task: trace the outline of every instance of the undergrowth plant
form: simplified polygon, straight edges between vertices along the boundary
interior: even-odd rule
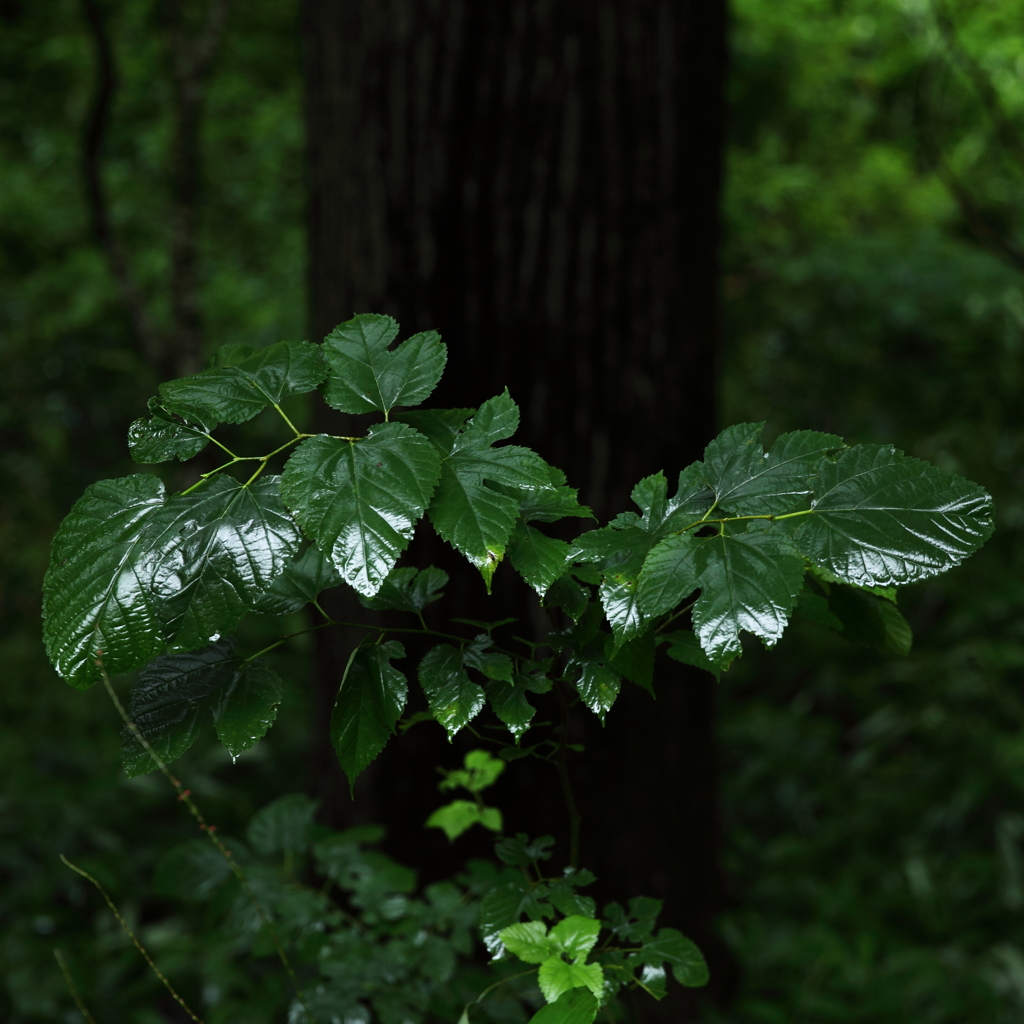
[[[795,611],[858,641],[906,653],[911,633],[896,606],[896,588],[946,571],[976,550],[991,532],[991,500],[979,486],[883,445],[847,445],[837,436],[807,430],[783,435],[765,452],[759,423],[725,429],[671,486],[662,472],[641,480],[631,492],[636,508],[567,541],[544,531],[547,523],[592,518],[562,474],[530,449],[507,443],[518,427],[519,410],[507,391],[474,408],[423,409],[444,370],[447,351],[436,332],[419,333],[393,348],[399,326],[387,316],[361,315],[339,326],[320,345],[285,341],[260,350],[226,345],[198,375],[165,383],[127,437],[136,463],[186,462],[213,444],[224,460],[179,493],[167,493],[161,478],[144,472],[91,485],[56,534],[45,584],[45,640],[52,663],[68,683],[83,690],[116,674],[137,672],[125,714],[124,767],[131,776],[162,767],[208,835],[168,853],[156,873],[160,893],[208,903],[225,941],[217,956],[276,954],[293,984],[288,1021],[530,1020],[542,1024],[589,1024],[601,1012],[611,1020],[623,987],[663,997],[669,973],[682,985],[703,985],[708,973],[697,947],[672,928],[655,929],[659,901],[639,897],[598,910],[584,890],[594,877],[579,865],[579,819],[572,794],[566,721],[526,744],[538,695],[552,692],[564,710],[579,702],[604,721],[626,680],[655,694],[655,651],[718,675],[739,655],[744,631],[774,646]],[[272,726],[285,684],[266,657],[297,634],[280,637],[261,651],[245,651],[231,636],[245,615],[287,615],[308,607],[320,621],[309,629],[360,626],[366,632],[349,656],[329,727],[339,762],[353,783],[401,723],[432,717],[453,737],[482,714],[492,714],[509,737],[470,753],[441,787],[465,791],[426,822],[454,838],[475,824],[494,831],[497,863],[472,862],[461,876],[416,894],[414,874],[373,848],[379,829],[334,833],[314,823],[315,804],[300,794],[278,800],[256,815],[244,840],[219,840],[167,766],[187,750],[208,720],[233,758],[257,742]],[[555,626],[546,636],[522,641],[506,623],[427,622],[448,578],[440,568],[397,565],[422,520],[478,569],[486,591],[504,562],[537,594]],[[504,835],[500,809],[486,805],[483,794],[509,763],[524,755],[550,760],[559,773],[572,829],[567,868],[548,873],[551,839]],[[304,433],[281,408],[285,398],[316,391],[337,412],[376,416],[361,436]],[[406,626],[335,622],[318,601],[322,590],[350,586],[368,610],[406,613]],[[280,420],[281,438],[263,455],[236,454],[215,431],[265,413]],[[414,669],[428,711],[401,720],[410,697],[403,638],[431,644]],[[209,1008],[214,1020],[255,1019],[274,999],[250,994],[244,1007],[226,996]],[[492,959],[485,968],[474,948],[479,938]]]

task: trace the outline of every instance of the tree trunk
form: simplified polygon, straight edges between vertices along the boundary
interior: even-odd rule
[[[315,338],[358,311],[394,314],[406,333],[436,326],[450,347],[449,371],[430,404],[471,406],[508,387],[524,413],[517,442],[530,445],[565,472],[601,521],[628,508],[631,484],[661,468],[671,477],[697,457],[714,432],[718,315],[718,206],[724,125],[725,0],[306,0],[310,327]],[[708,951],[716,995],[725,998],[733,986],[733,966],[711,926],[723,904],[715,778],[714,691],[710,679],[666,663],[659,672],[657,703],[635,687],[623,692],[605,727],[580,719],[588,752],[573,765],[584,822],[583,861],[600,876],[601,895],[619,899],[641,893],[666,899],[663,923],[681,927]],[[326,707],[340,678],[339,649],[323,642],[317,680]],[[684,1020],[688,1002],[660,1003],[658,1019]],[[389,795],[391,827],[401,829],[410,805]],[[482,587],[469,576],[454,589],[471,587],[478,605]],[[526,770],[523,786],[539,785]]]

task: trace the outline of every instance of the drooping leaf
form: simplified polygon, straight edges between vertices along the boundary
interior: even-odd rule
[[[456,800],[434,811],[425,822],[426,827],[434,827],[442,829],[449,841],[453,841],[474,825],[479,824],[494,832],[500,833],[503,827],[501,811],[496,808],[483,806],[468,800]]]
[[[568,962],[556,956],[543,961],[538,971],[538,984],[545,998],[550,1002],[554,1002],[564,993],[573,988],[586,987],[597,997],[602,993],[604,977],[601,965],[596,963],[588,964],[577,962]]]
[[[331,719],[331,738],[340,762],[351,783],[380,752],[392,734],[407,700],[408,688],[405,675],[391,664],[390,660],[405,657],[404,647],[395,640],[383,643],[360,646],[352,655],[340,687]]]
[[[257,853],[267,856],[302,852],[307,848],[310,830],[318,803],[305,794],[293,793],[278,798],[260,809],[250,821],[247,830],[247,839]]]
[[[309,544],[283,571],[265,592],[256,599],[254,609],[257,613],[269,615],[287,615],[299,610],[316,599],[323,590],[341,585],[342,581],[333,565],[314,544]]]
[[[324,340],[323,353],[331,370],[324,391],[326,402],[337,410],[353,414],[377,411],[387,413],[396,406],[416,406],[423,402],[435,388],[444,370],[447,352],[436,330],[413,335],[392,351],[388,347],[398,334],[398,324],[392,317],[376,314],[360,314],[336,327]]]
[[[440,481],[430,507],[430,518],[441,537],[457,549],[479,569],[487,585],[504,555],[519,513],[519,502],[514,495],[519,489],[545,488],[551,485],[547,464],[531,450],[517,446],[493,447],[494,443],[511,437],[518,424],[518,408],[506,392],[485,402],[455,439],[450,454],[443,461]],[[501,485],[500,491],[489,484]]]
[[[111,675],[138,667],[160,653],[173,638],[180,648],[195,648],[230,630],[283,570],[302,538],[281,504],[275,477],[263,477],[247,488],[232,479],[218,476],[193,493],[167,497],[158,478],[140,475],[93,484],[71,510],[55,537],[50,567],[44,585],[45,638],[51,662],[71,685],[85,689],[100,678],[95,662],[98,652]]]
[[[385,580],[380,589],[373,597],[359,596],[360,603],[365,607],[375,610],[396,610],[419,614],[428,605],[440,599],[442,588],[448,583],[448,575],[442,570],[432,566],[422,570],[406,567],[394,569]]]
[[[770,647],[780,638],[799,594],[803,582],[804,564],[786,535],[777,530],[752,528],[741,534],[727,534],[698,540],[694,556],[701,592],[692,613],[694,629],[708,658],[717,668],[725,668],[741,649],[739,635],[742,630],[750,631]]]
[[[464,667],[462,651],[447,644],[440,644],[431,649],[420,662],[418,673],[420,683],[427,696],[431,714],[447,730],[449,741],[482,710],[485,702],[484,690],[470,679]]]
[[[585,611],[589,600],[587,591],[582,588],[567,572],[554,581],[546,592],[544,599],[544,606],[548,608],[561,608],[574,622],[578,622]]]
[[[896,586],[927,578],[953,567],[980,547],[992,532],[991,499],[982,488],[958,476],[902,454],[889,446],[860,445],[840,452],[835,459],[823,459],[813,483],[814,498],[811,512],[805,516],[793,537],[803,554],[842,580],[860,586]]]
[[[131,423],[128,432],[128,445],[133,461],[140,464],[153,464],[171,460],[175,457],[184,462],[198,454],[204,449],[209,441],[208,429],[200,422],[173,416],[162,409],[156,399],[149,399],[150,419],[140,418]]]
[[[593,518],[591,510],[577,501],[578,493],[576,489],[566,486],[566,477],[562,471],[549,465],[548,470],[549,483],[543,487],[520,487],[516,493],[519,504],[520,517],[525,522],[552,522],[566,517]]]
[[[250,353],[241,348],[227,354],[225,359],[195,375],[162,384],[159,389],[161,403],[167,411],[187,418],[197,416],[211,427],[215,423],[242,423],[252,418],[265,408],[278,404],[287,396],[309,392],[317,388],[328,373],[319,346],[306,342],[283,341]]]
[[[621,676],[604,662],[604,658],[573,658],[569,667],[579,667],[580,674],[575,683],[576,688],[585,705],[598,716],[602,723],[621,690]]]
[[[220,640],[199,651],[162,655],[143,670],[132,688],[128,709],[130,719],[164,763],[173,762],[192,746],[203,722],[211,718],[221,741],[233,758],[257,742],[272,724],[283,693],[283,684],[276,672],[260,659],[248,662],[235,655],[230,640]],[[123,767],[129,777],[155,770],[157,766],[131,729],[122,732]]]
[[[809,478],[825,453],[842,448],[843,440],[837,436],[810,431],[799,431],[781,435],[766,455],[760,441],[764,423],[731,425],[706,448],[702,476],[715,495],[718,508],[730,515],[761,515],[785,513],[806,505],[810,492]]]
[[[843,623],[829,608],[829,603],[827,599],[809,589],[805,586],[798,598],[797,612],[809,620],[838,632],[843,630]]]
[[[569,546],[565,541],[547,536],[520,520],[513,531],[509,546],[508,555],[513,567],[542,598],[549,588],[565,571],[565,559],[569,552]]]
[[[356,442],[320,435],[307,439],[299,445],[287,463],[281,482],[282,495],[303,528],[329,556],[344,580],[363,595],[372,597],[381,588],[402,551],[407,547],[415,525],[427,507],[438,479],[440,460],[434,447],[427,439],[403,423],[389,423],[372,427],[366,438]]]
[[[573,988],[562,995],[554,1002],[543,1007],[532,1016],[527,1024],[591,1024],[596,1019],[599,1007],[598,999],[589,988]]]
[[[709,977],[707,966],[703,956],[695,944],[676,930],[671,928],[662,928],[654,938],[644,944],[636,957],[640,962],[656,967],[664,963],[670,964],[674,976],[679,983],[688,987],[699,987],[707,984]]]
[[[613,644],[606,644],[606,654],[609,666],[617,673],[646,690],[653,695],[653,685],[656,639],[653,631],[648,631],[616,648]]]

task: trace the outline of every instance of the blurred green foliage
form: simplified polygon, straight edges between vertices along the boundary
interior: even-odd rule
[[[791,1021],[923,1022],[1016,1021],[1024,1009],[1024,631],[1022,608],[1024,249],[1024,2],[1020,0],[733,0],[731,142],[726,200],[724,422],[768,419],[770,433],[811,425],[861,442],[888,441],[981,482],[995,495],[999,530],[980,555],[952,574],[909,591],[901,605],[915,627],[915,650],[904,660],[859,649],[807,625],[795,626],[770,660],[755,649],[722,679],[722,730],[727,866],[736,902],[722,926],[745,971],[738,1000],[707,1019],[738,1024]],[[150,886],[159,857],[195,829],[154,776],[125,782],[118,772],[117,717],[101,691],[76,694],[58,682],[44,660],[38,630],[39,586],[49,541],[61,516],[92,479],[132,472],[122,431],[155,388],[90,227],[78,163],[95,77],[93,47],[77,2],[0,4],[0,487],[0,657],[5,668],[0,835],[0,1018],[13,1023],[79,1020],[51,953],[59,944],[98,1019],[148,1023],[173,1019],[166,997],[90,887],[58,864],[61,851],[103,880],[143,939],[170,971],[188,970],[196,954],[178,908]],[[203,133],[205,167],[201,241],[204,316],[209,344],[277,341],[303,322],[300,73],[294,1],[237,4],[211,82]],[[169,129],[166,40],[158,3],[120,0],[104,5],[121,77],[103,164],[113,214],[155,317],[166,318],[168,249],[165,182]],[[297,783],[301,700],[291,691],[273,745],[260,745],[232,767],[215,746],[200,743],[179,768],[213,820],[237,833],[256,808]]]

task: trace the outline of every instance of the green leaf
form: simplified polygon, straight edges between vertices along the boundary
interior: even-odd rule
[[[206,899],[233,874],[230,862],[205,838],[198,838],[173,847],[160,857],[155,867],[153,879],[153,889],[158,895],[190,901],[201,901]]]
[[[480,805],[473,801],[463,800],[456,800],[433,812],[425,823],[427,827],[437,827],[444,831],[449,841],[453,841],[475,824],[479,824],[492,831],[500,833],[503,827],[501,811],[497,809]]]
[[[653,695],[653,685],[656,638],[651,630],[617,648],[607,642],[605,652],[611,669],[643,688]]]
[[[392,423],[372,427],[366,438],[356,442],[320,435],[307,439],[298,446],[286,465],[281,482],[282,495],[303,528],[329,556],[344,580],[361,594],[372,597],[378,592],[413,535],[413,529],[428,505],[439,475],[439,458],[431,442],[404,424]]]
[[[140,475],[92,484],[58,529],[44,586],[44,634],[50,659],[69,684],[85,689],[101,677],[95,661],[99,651],[108,672],[115,674],[137,668],[161,652],[173,638],[180,648],[195,648],[230,630],[283,570],[301,542],[301,536],[280,502],[276,477],[264,477],[248,488],[227,477],[216,477],[194,493],[166,497],[161,482],[156,477]]]
[[[566,559],[570,546],[564,541],[548,537],[521,520],[516,525],[510,540],[509,557],[512,565],[529,585],[543,598],[551,584],[564,573]]]
[[[543,1007],[530,1018],[529,1024],[592,1024],[598,1014],[599,1004],[597,998],[588,988],[576,988],[566,992],[555,1001]]]
[[[549,940],[554,949],[572,958],[585,957],[593,948],[596,943],[601,926],[599,920],[574,914],[565,918],[550,930]]]
[[[840,437],[811,431],[800,431],[781,435],[766,455],[759,443],[764,423],[735,425],[722,432],[706,449],[702,477],[715,494],[718,507],[724,512],[735,515],[761,515],[785,513],[806,505],[810,492],[809,479],[824,453],[842,448],[844,443]]]
[[[749,528],[746,533],[720,535],[698,541],[694,556],[702,592],[693,609],[694,629],[708,658],[716,667],[724,669],[741,650],[739,632],[747,629],[770,647],[781,637],[801,589],[804,575],[804,564],[787,536],[777,530]]]
[[[707,984],[709,978],[707,966],[703,956],[695,944],[676,930],[671,928],[662,928],[654,939],[645,943],[636,957],[642,963],[657,967],[666,962],[671,965],[673,975],[680,984],[689,987],[699,987]]]
[[[208,430],[202,423],[174,417],[161,408],[156,399],[150,399],[148,405],[151,416],[149,420],[142,418],[136,420],[130,425],[128,433],[128,445],[133,461],[140,464],[153,464],[171,460],[176,457],[183,462],[200,453],[210,440]]]
[[[652,547],[647,555],[639,574],[636,590],[637,605],[645,618],[653,618],[676,607],[696,588],[699,571],[697,553],[703,542],[690,533],[670,535]]]
[[[827,609],[830,615],[838,621],[843,636],[850,642],[905,657],[911,650],[913,639],[911,627],[893,602],[863,589],[844,584],[835,584],[830,587]],[[801,610],[803,605],[803,595],[801,601]]]
[[[408,690],[405,675],[391,665],[391,660],[405,656],[404,647],[395,640],[383,643],[360,646],[351,657],[339,690],[330,723],[332,741],[341,764],[352,785],[356,778],[381,751],[392,734],[407,700]]]
[[[565,473],[549,465],[548,470],[549,483],[543,487],[521,487],[517,492],[520,516],[524,522],[552,522],[566,517],[593,518],[592,510],[579,504],[577,499],[578,493],[576,489],[565,486],[566,482]]]
[[[374,596],[369,598],[360,595],[359,600],[363,606],[375,610],[396,610],[419,614],[428,605],[442,598],[441,590],[448,583],[448,575],[442,570],[431,566],[419,571],[410,567],[399,568],[392,571]]]
[[[517,740],[525,733],[536,712],[526,696],[527,692],[544,693],[551,689],[551,681],[542,676],[534,676],[521,672],[516,672],[511,683],[498,680],[488,682],[485,687],[486,693],[492,709],[499,719],[509,730]]]
[[[530,841],[526,833],[518,833],[513,837],[504,837],[495,844],[495,855],[503,862],[512,866],[527,867],[536,862],[550,859],[552,855],[551,848],[554,844],[554,838],[548,834]]]
[[[556,947],[547,939],[547,928],[543,922],[532,921],[513,924],[501,930],[499,936],[507,949],[524,962],[539,964],[551,957]]]
[[[600,659],[574,658],[569,661],[569,667],[579,667],[580,675],[575,684],[577,690],[586,706],[597,715],[603,724],[607,711],[611,708],[621,689],[621,676]]]
[[[279,404],[286,396],[310,392],[317,388],[328,374],[319,347],[307,342],[283,341],[248,354],[242,348],[229,353],[225,359],[195,375],[162,384],[159,389],[161,403],[167,411],[188,418],[197,416],[211,427],[216,423],[242,423],[252,418],[265,408]]]
[[[538,972],[538,984],[544,996],[549,1003],[554,1002],[564,993],[573,988],[584,987],[590,990],[596,998],[600,997],[603,987],[603,971],[600,964],[569,963],[558,957],[551,957],[542,963]]]
[[[720,675],[718,668],[714,665],[705,653],[697,637],[692,630],[679,630],[664,636],[670,645],[667,651],[668,655],[675,660],[710,673],[718,679]]]
[[[424,409],[399,410],[392,415],[391,420],[405,423],[430,439],[442,456],[446,457],[451,453],[459,434],[466,422],[475,411],[471,408],[455,408],[451,409]]]
[[[478,793],[491,786],[503,772],[506,766],[505,762],[484,750],[477,749],[467,752],[464,758],[464,768],[445,771],[445,778],[437,787],[442,791],[463,787],[473,794]]]
[[[553,906],[562,913],[568,916],[579,915],[585,918],[593,918],[596,911],[595,902],[591,897],[581,895],[575,891],[576,887],[588,885],[595,880],[593,874],[585,870],[581,871],[566,867],[564,877],[549,883],[549,899]]]
[[[443,374],[448,351],[435,330],[413,335],[392,351],[388,347],[398,334],[398,324],[392,317],[376,314],[361,314],[336,327],[324,340],[323,349],[330,371],[324,391],[325,401],[336,410],[355,414],[376,411],[387,413],[396,406],[417,406],[428,398]]]
[[[823,459],[814,482],[813,511],[804,518],[793,538],[807,558],[845,582],[861,586],[896,586],[927,578],[955,566],[980,547],[992,532],[991,499],[980,486],[916,459],[906,457],[891,447],[864,445],[844,450],[834,459]]]
[[[547,591],[544,598],[544,607],[549,608],[561,608],[574,622],[578,622],[586,610],[589,599],[587,592],[567,574],[554,581]]]
[[[175,760],[193,745],[203,721],[211,716],[221,741],[233,758],[257,742],[272,724],[283,693],[283,684],[276,672],[259,659],[249,662],[235,656],[231,641],[221,640],[199,651],[164,655],[154,661],[141,672],[131,691],[128,709],[129,718],[165,764]],[[123,767],[129,777],[155,770],[157,766],[131,729],[122,731]]]
[[[319,803],[301,792],[280,797],[260,809],[250,821],[247,830],[247,837],[254,850],[261,855],[268,856],[293,854],[305,851],[308,845],[310,828]]]
[[[796,611],[809,620],[841,633],[844,627],[842,621],[829,608],[829,603],[826,598],[808,589],[806,584],[798,599]]]
[[[512,495],[524,488],[548,488],[550,479],[546,463],[531,450],[516,446],[492,447],[494,443],[512,435],[518,424],[518,408],[506,392],[484,403],[454,441],[452,451],[442,464],[440,481],[430,507],[431,520],[440,536],[458,550],[479,569],[489,589],[492,575],[503,558],[519,512],[519,501]],[[501,491],[489,484],[501,485]]]
[[[513,679],[513,663],[510,657],[502,653],[486,650],[493,644],[490,636],[486,634],[479,634],[474,641],[463,648],[462,655],[466,666],[474,668],[490,679],[503,681],[511,683]]]
[[[258,614],[277,615],[287,615],[299,610],[316,599],[323,590],[341,585],[342,581],[331,563],[314,544],[310,544],[289,564],[265,592],[256,599],[254,609]]]
[[[483,689],[471,680],[463,665],[463,656],[461,650],[446,644],[441,644],[431,649],[420,662],[418,673],[420,683],[427,696],[431,714],[447,731],[449,740],[480,712],[485,704],[485,694]]]

